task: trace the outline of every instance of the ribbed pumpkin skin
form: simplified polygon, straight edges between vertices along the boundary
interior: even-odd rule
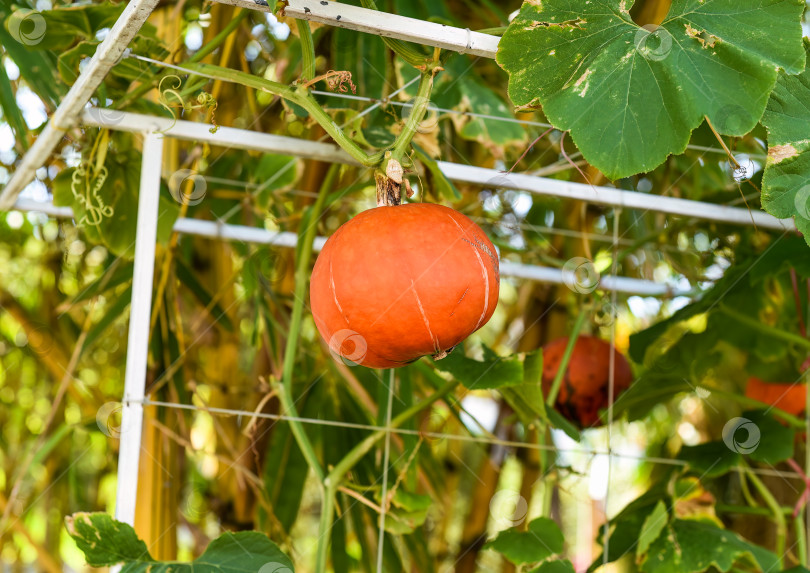
[[[602,339],[590,336],[579,336],[576,342],[556,400],[556,409],[568,419],[583,428],[594,426],[600,423],[599,410],[608,407],[610,344]],[[544,394],[549,393],[560,364],[569,339],[565,337],[551,342],[543,347],[543,378],[542,382]],[[614,400],[631,384],[633,377],[630,365],[622,354],[614,350],[615,356]]]
[[[328,239],[315,264],[310,284],[310,302],[315,323],[321,335],[333,351],[354,362],[373,368],[400,367],[425,355],[432,355],[455,346],[488,321],[497,306],[499,288],[499,266],[495,248],[482,230],[463,214],[444,206],[424,203],[384,206],[364,211],[343,225]]]

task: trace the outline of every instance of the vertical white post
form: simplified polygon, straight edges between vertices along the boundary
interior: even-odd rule
[[[162,162],[163,136],[152,132],[144,134],[137,220],[133,281],[126,363],[124,395],[122,401],[122,413],[115,518],[130,525],[134,524],[143,420],[143,404],[146,375],[156,242],[157,238],[158,208]]]

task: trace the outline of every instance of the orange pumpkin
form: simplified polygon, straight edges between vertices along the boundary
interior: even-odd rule
[[[780,409],[785,412],[795,415],[798,415],[805,411],[806,389],[805,384],[801,383],[792,384],[784,383],[769,383],[753,376],[748,379],[745,396],[751,398]]]
[[[451,349],[486,323],[494,312],[499,295],[499,263],[495,248],[481,229],[464,215],[450,208],[434,204],[416,203],[396,206],[383,206],[364,211],[340,227],[327,241],[314,266],[310,287],[311,310],[318,330],[333,352],[350,361],[374,368],[400,367],[425,355],[439,355]]]
[[[580,336],[575,343],[555,404],[557,410],[570,421],[584,428],[600,424],[599,410],[608,407],[609,385],[610,344],[601,339],[590,336]],[[544,394],[549,392],[557,373],[569,339],[565,337],[551,342],[543,347],[543,377],[542,382]],[[624,356],[615,350],[614,402],[618,395],[629,387],[633,378],[630,366]]]

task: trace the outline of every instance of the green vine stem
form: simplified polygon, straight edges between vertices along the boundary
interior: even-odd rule
[[[340,168],[338,164],[333,164],[327,172],[315,202],[311,208],[300,250],[295,273],[295,298],[284,357],[280,398],[285,414],[293,419],[289,420],[291,430],[308,464],[322,485],[324,481],[324,472],[301,422],[297,419],[298,414],[293,397],[292,381],[295,359],[303,314],[304,304],[308,280],[309,265],[319,217],[326,199],[334,185]]]
[[[806,511],[806,508],[793,518],[798,556],[800,565],[806,568],[807,566],[807,542],[804,511]]]
[[[546,398],[546,403],[548,407],[553,407],[555,403],[571,356],[578,336],[583,325],[587,313],[580,310],[568,340],[566,347],[550,390]]]
[[[309,22],[305,20],[297,19],[296,23],[301,45],[302,55],[302,79],[306,81],[312,80],[315,75],[315,56],[313,39]]]
[[[324,482],[326,490],[320,518],[319,535],[315,569],[316,573],[324,573],[326,569],[328,548],[334,510],[335,496],[342,480],[345,476],[371,449],[376,443],[384,437],[390,429],[397,428],[417,414],[451,392],[458,385],[458,381],[453,380],[446,383],[431,395],[406,409],[391,420],[391,424],[386,428],[374,432],[356,446],[341,459],[329,473]]]
[[[765,334],[771,336],[790,342],[797,344],[806,348],[810,349],[810,340],[793,333],[769,326],[755,319],[734,310],[724,304],[721,304],[717,307],[720,312],[733,319]]]
[[[391,158],[403,163],[406,154],[412,140],[418,130],[420,124],[423,120],[429,106],[434,77],[437,68],[432,68],[422,73],[418,89],[411,112],[405,125],[400,133],[394,141],[391,151]]]
[[[346,135],[320,105],[306,87],[292,87],[243,72],[209,64],[199,64],[187,63],[180,66],[190,72],[205,76],[211,79],[234,82],[281,97],[302,107],[309,112],[311,116],[333,139],[336,143],[357,161],[364,166],[373,167],[378,165],[384,157],[384,150],[369,155],[355,142]]]
[[[782,570],[787,536],[787,521],[783,509],[772,494],[765,485],[750,468],[747,464],[743,464],[742,467],[745,474],[757,490],[769,508],[772,516],[776,524],[777,535],[775,551],[777,555],[780,568]]]
[[[222,30],[196,52],[188,61],[190,63],[197,63],[221,46],[230,34],[235,31],[241,22],[250,14],[250,10],[244,9],[239,9],[235,15]],[[115,106],[116,109],[121,109],[133,101],[138,99],[154,87],[154,83],[147,80],[120,99]]]

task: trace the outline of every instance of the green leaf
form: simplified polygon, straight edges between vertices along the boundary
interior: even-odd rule
[[[484,360],[480,361],[466,357],[461,348],[457,349],[444,358],[433,362],[436,369],[449,373],[466,387],[470,389],[492,389],[507,386],[515,386],[521,384],[523,380],[523,363],[517,356],[500,357],[483,345],[484,353]]]
[[[293,184],[299,175],[296,168],[298,163],[296,158],[288,156],[269,154],[265,154],[259,161],[253,175],[259,186],[260,191],[256,196],[258,205],[264,209],[268,207],[273,191],[287,187]]]
[[[564,540],[562,533],[554,521],[547,518],[538,518],[529,523],[528,531],[520,531],[515,528],[508,529],[499,533],[497,537],[486,544],[485,548],[494,550],[502,554],[510,561],[516,565],[539,562],[554,554],[562,553]]]
[[[774,570],[778,562],[776,555],[744,540],[736,534],[704,521],[675,519],[652,544],[640,568],[643,573],[694,573],[701,572],[713,567],[723,572],[729,571],[738,561],[746,561],[757,566],[765,571]]]
[[[16,101],[14,92],[4,66],[0,66],[0,106],[3,111],[3,118],[13,130],[15,137],[15,141],[21,145],[23,150],[27,150],[29,146],[27,137],[28,129]]]
[[[424,150],[415,143],[411,143],[418,160],[422,162],[426,169],[427,187],[435,190],[436,194],[440,197],[451,201],[455,201],[461,199],[461,194],[455,186],[444,174],[439,167],[437,161],[430,157],[425,150]]]
[[[501,146],[526,140],[526,132],[519,123],[503,121],[472,116],[454,115],[454,120],[458,120],[460,127],[458,133],[463,138],[476,141],[489,146]],[[514,115],[510,111],[506,104],[489,88],[472,79],[466,77],[458,81],[458,88],[461,94],[461,101],[458,110],[507,119],[514,119]]]
[[[581,440],[581,435],[578,429],[567,419],[554,408],[548,408],[546,412],[549,420],[553,426],[564,431],[570,438],[578,442]]]
[[[793,77],[781,72],[761,121],[768,131],[768,154],[762,184],[762,207],[773,216],[780,218],[793,217],[799,230],[810,245],[810,164],[810,118],[807,111],[810,106],[810,69]],[[810,50],[810,41],[805,40],[805,48]]]
[[[695,446],[683,446],[678,455],[678,459],[685,461],[692,471],[706,477],[716,477],[724,474],[741,463],[741,454],[731,449],[722,441],[713,441]]]
[[[550,560],[545,562],[538,567],[530,571],[529,573],[574,573],[574,568],[572,563],[566,559],[561,559],[557,560]]]
[[[743,412],[741,419],[752,421],[756,428],[754,436],[742,436],[743,441],[754,439],[758,441],[749,455],[752,460],[766,464],[775,465],[793,457],[794,453],[794,447],[795,431],[779,422],[765,410]]]
[[[504,398],[515,411],[524,425],[529,425],[538,419],[547,420],[544,397],[542,391],[542,375],[543,355],[542,350],[539,349],[525,355],[523,363],[523,379],[522,384],[510,387],[502,387],[499,391]]]
[[[666,507],[663,501],[659,501],[655,506],[652,512],[648,515],[643,524],[639,535],[638,544],[636,551],[636,555],[640,557],[646,553],[651,545],[660,535],[668,523],[668,515]]]
[[[125,563],[122,573],[244,573],[250,571],[260,571],[264,573],[293,573],[293,565],[289,558],[271,541],[263,533],[255,532],[226,533],[211,542],[199,558],[190,563],[158,562],[151,557],[143,541],[139,539],[131,526],[117,521],[103,513],[78,513],[66,519],[66,525],[69,533],[83,552],[90,566],[99,567]]]
[[[780,68],[795,74],[804,68],[800,21],[805,3],[800,0],[755,0],[743,3],[733,0],[675,0],[660,28],[642,28],[633,22],[628,12],[632,2],[624,0],[595,0],[585,3],[573,3],[567,0],[545,0],[541,2],[526,2],[499,42],[497,61],[510,74],[508,92],[514,104],[521,107],[543,106],[543,111],[556,128],[571,131],[572,138],[588,161],[612,179],[652,170],[671,154],[684,152],[691,133],[707,116],[722,135],[742,136],[756,125],[763,112]]]
[[[84,554],[88,564],[93,567],[100,567],[113,565],[124,562],[139,561],[153,562],[144,542],[138,538],[131,526],[114,520],[108,515],[104,513],[87,513],[81,512],[65,518],[66,528]]]

